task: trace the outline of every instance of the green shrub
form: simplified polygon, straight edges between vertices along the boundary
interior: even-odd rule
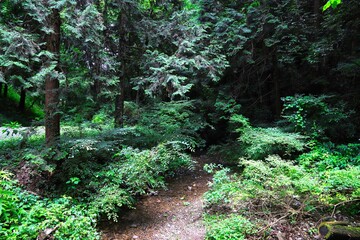
[[[40,198],[23,191],[17,187],[15,181],[11,180],[11,175],[4,171],[0,171],[0,195],[1,199],[0,210],[0,235],[10,240],[27,239],[36,239],[39,233],[48,228],[57,228],[53,235],[57,239],[100,239],[100,235],[96,230],[97,215],[92,210],[85,206],[78,204],[68,197],[64,197],[53,199]]]
[[[321,196],[322,201],[327,204],[335,204],[344,201],[355,199],[359,199],[360,195],[360,178],[359,180],[360,172],[360,166],[356,167],[349,167],[345,169],[337,170],[333,170],[325,172],[322,176],[322,180],[324,187],[324,192]]]
[[[211,124],[216,124],[222,120],[224,120],[228,121],[232,115],[237,114],[239,111],[241,107],[232,97],[227,94],[220,92],[214,104],[214,109],[209,115],[210,120]]]
[[[23,209],[19,208],[18,209],[19,200],[15,192],[11,189],[14,184],[14,183],[11,179],[11,174],[2,170],[0,172],[0,200],[1,198],[0,207],[0,232],[2,228],[8,228],[13,224],[17,224],[19,216],[23,214]]]
[[[107,114],[102,111],[94,115],[93,116],[91,122],[95,124],[104,124],[109,117]]]
[[[167,102],[159,103],[143,111],[139,120],[138,125],[141,128],[151,129],[151,134],[146,135],[149,138],[154,138],[159,143],[169,141],[184,141],[191,145],[193,148],[203,146],[204,142],[197,133],[206,126],[200,114],[194,113],[193,101],[173,101],[171,102]]]
[[[99,214],[107,216],[108,220],[112,220],[116,222],[118,221],[118,212],[121,207],[132,207],[135,202],[134,196],[132,196],[128,190],[120,188],[119,185],[111,184],[113,185],[106,185],[102,187],[94,198],[91,205],[95,209],[96,209]]]
[[[239,142],[246,144],[245,152],[248,157],[254,159],[262,159],[267,156],[273,154],[277,154],[285,157],[289,157],[304,150],[305,144],[305,137],[299,134],[293,133],[287,133],[278,128],[249,128],[243,132],[243,133],[239,138]]]
[[[164,177],[168,174],[172,174],[181,167],[192,168],[193,163],[189,155],[182,153],[187,146],[180,142],[168,142],[157,146],[149,150],[141,150],[128,147],[115,154],[115,160],[98,172],[94,172],[90,182],[83,181],[83,184],[89,187],[90,192],[98,192],[92,199],[93,205],[97,208],[99,213],[104,214],[110,219],[117,221],[117,213],[120,207],[124,206],[131,207],[135,201],[133,197],[144,194],[151,189],[160,188],[165,188],[165,182]]]
[[[224,168],[216,172],[213,176],[213,180],[209,185],[211,191],[206,192],[204,195],[204,199],[205,207],[214,207],[215,205],[219,207],[224,206],[232,202],[232,196],[241,190],[236,182],[232,181],[232,180],[229,175],[230,170],[228,168]],[[206,165],[205,168],[207,167]]]
[[[254,233],[255,227],[249,220],[239,215],[232,214],[227,216],[223,215],[205,215],[206,233],[206,240],[215,240],[232,239],[241,240],[246,239],[247,235]]]
[[[243,192],[238,193],[237,199],[245,201],[252,201],[252,199],[260,200],[263,207],[269,209],[287,208],[294,200],[298,201],[304,204],[311,204],[316,201],[317,197],[323,190],[318,177],[308,173],[302,168],[293,164],[292,162],[283,160],[277,156],[269,156],[264,161],[242,160],[241,163],[244,168],[241,178],[238,180]],[[313,198],[309,199],[307,198],[313,194]]]
[[[343,169],[349,166],[360,166],[360,144],[335,145],[330,142],[321,144],[318,143],[314,144],[310,152],[302,154],[298,158],[299,164],[315,171],[324,171],[330,169]]]
[[[235,124],[239,126],[236,130],[240,135],[239,140],[244,150],[244,154],[248,157],[252,159],[262,159],[271,154],[276,154],[288,157],[304,150],[306,137],[296,133],[289,133],[285,132],[278,128],[256,128],[251,126],[247,118],[240,115],[233,115],[230,120]]]
[[[355,130],[354,124],[349,120],[353,112],[346,110],[345,104],[341,103],[331,104],[331,96],[321,95],[322,96],[304,95],[297,95],[295,96],[290,96],[283,98],[284,106],[282,115],[293,127],[295,131],[302,133],[315,139],[319,139],[328,138],[336,140],[353,137]]]
[[[290,210],[292,215],[297,214],[310,213],[316,210],[316,206],[331,210],[334,205],[343,201],[353,200],[359,197],[360,188],[359,167],[350,167],[340,170],[333,169],[325,171],[320,174],[300,166],[295,165],[290,161],[286,161],[277,156],[269,156],[264,161],[260,161],[241,159],[241,165],[244,169],[241,175],[234,174],[230,175],[229,170],[223,169],[215,173],[213,182],[210,186],[210,190],[204,195],[206,206],[211,209],[227,209],[241,212],[241,213],[250,215],[259,212],[267,211],[272,212],[282,208],[285,212]],[[297,211],[300,207],[303,211]],[[256,208],[261,205],[261,209]]]

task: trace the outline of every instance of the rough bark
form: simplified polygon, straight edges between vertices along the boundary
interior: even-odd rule
[[[59,96],[59,79],[55,78],[49,74],[45,79],[45,130],[46,146],[50,147],[55,145],[59,139],[60,135],[60,116],[58,112]],[[49,17],[49,20],[54,31],[46,36],[46,46],[48,51],[54,53],[57,58],[57,64],[59,63],[60,39],[60,17],[58,9],[53,9],[52,13]],[[50,65],[50,58],[48,63]]]
[[[340,222],[335,222],[322,222],[319,226],[319,233],[327,240],[360,240],[360,227],[358,226],[352,226],[348,223]]]

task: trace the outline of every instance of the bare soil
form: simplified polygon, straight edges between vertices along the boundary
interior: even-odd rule
[[[194,171],[187,171],[176,177],[170,180],[167,186],[168,190],[162,190],[142,197],[135,207],[135,209],[124,212],[117,223],[113,223],[105,222],[100,225],[103,240],[126,240],[135,239],[158,240],[201,240],[205,238],[205,228],[202,220],[203,206],[202,196],[208,189],[208,183],[211,179],[211,175],[207,174],[203,169],[204,164],[210,161],[206,156],[201,156],[194,159],[197,163]]]

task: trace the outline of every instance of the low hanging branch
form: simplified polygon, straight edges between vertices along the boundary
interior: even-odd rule
[[[319,233],[327,240],[360,240],[360,227],[358,226],[353,226],[346,222],[340,222],[334,221],[332,222],[322,222],[319,226]]]
[[[335,204],[332,212],[331,217],[333,217],[335,213],[337,207],[341,205],[343,205],[347,203],[355,202],[360,201],[360,199],[355,199],[351,200],[345,201]]]

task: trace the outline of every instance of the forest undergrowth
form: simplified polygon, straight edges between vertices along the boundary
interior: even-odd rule
[[[163,104],[151,109],[138,109],[132,114],[138,118],[135,125],[114,130],[104,124],[106,115],[94,116],[94,122],[63,125],[62,143],[58,148],[43,149],[43,135],[29,135],[0,141],[2,158],[1,165],[1,232],[2,239],[34,239],[40,236],[51,236],[57,239],[100,239],[101,235],[96,226],[99,220],[118,221],[122,209],[135,207],[138,197],[167,187],[165,179],[178,174],[185,168],[190,170],[195,166],[190,153],[202,147],[204,143],[197,132],[207,125],[201,124],[201,118],[191,111],[191,103]],[[280,122],[277,127],[253,127],[247,118],[238,114],[231,114],[229,128],[234,130],[239,140],[211,147],[208,152],[217,161],[205,165],[204,169],[213,176],[209,191],[204,194],[204,219],[206,227],[206,239],[314,239],[318,237],[317,224],[324,219],[358,222],[360,190],[359,168],[360,158],[360,143],[336,144],[329,141],[337,131],[327,131],[329,120],[304,118],[305,114],[312,108],[331,110],[329,105],[318,104],[319,99],[313,97],[310,107],[302,112],[296,111],[298,98],[288,99],[284,113],[287,124]],[[303,124],[293,120],[303,117]],[[316,129],[312,126],[323,126]],[[341,113],[339,119],[344,120]]]
[[[359,221],[360,205],[360,143],[336,144],[330,141],[337,138],[337,134],[347,134],[339,129],[341,124],[346,124],[346,114],[332,107],[324,102],[325,97],[303,96],[285,98],[283,115],[287,122],[286,127],[268,128],[251,126],[248,119],[240,115],[234,115],[231,119],[239,135],[238,142],[212,147],[211,152],[232,163],[233,167],[211,164],[205,167],[210,172],[214,174],[210,189],[204,196],[205,206],[205,213],[204,218],[207,225],[207,239],[321,239],[317,227],[323,221],[341,221],[356,225]],[[338,126],[330,125],[337,122]],[[294,132],[288,132],[291,128]],[[280,126],[285,123],[279,122]]]

